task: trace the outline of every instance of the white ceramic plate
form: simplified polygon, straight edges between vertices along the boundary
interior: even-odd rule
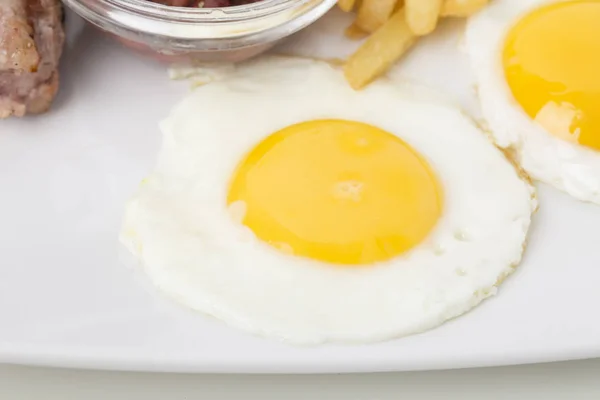
[[[134,273],[120,262],[117,235],[125,201],[153,165],[160,138],[157,123],[187,90],[187,83],[167,81],[165,67],[135,57],[89,28],[76,38],[74,33],[64,60],[63,86],[54,111],[41,117],[0,121],[0,362],[132,370],[224,372],[335,372],[434,369],[524,363],[600,356],[600,320],[596,318],[600,295],[600,259],[596,227],[600,226],[600,207],[579,203],[548,187],[540,186],[541,209],[536,217],[526,257],[518,271],[502,285],[498,295],[466,315],[427,333],[375,345],[299,348],[248,335],[170,303],[141,284]],[[423,41],[392,75],[413,77],[453,94],[470,112],[477,114],[466,58],[457,51],[462,24],[449,22],[434,36]],[[282,51],[319,56],[345,55],[357,45],[340,37],[347,18],[335,12],[294,38]]]

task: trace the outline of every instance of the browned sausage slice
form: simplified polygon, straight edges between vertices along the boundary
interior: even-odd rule
[[[37,70],[40,58],[36,48],[33,36],[33,30],[27,19],[27,5],[26,0],[0,0],[0,71],[14,70],[18,72],[33,72]]]

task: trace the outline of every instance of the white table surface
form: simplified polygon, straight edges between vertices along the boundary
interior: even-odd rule
[[[558,399],[600,399],[600,359],[590,360],[522,366],[423,372],[343,375],[193,375],[105,372],[68,370],[0,365],[0,399],[13,400],[41,399],[45,400],[72,399],[151,400],[158,399],[181,400],[203,399],[212,400],[255,399],[268,400],[272,399],[283,400],[309,399],[378,400],[405,398],[409,400],[434,399],[488,400],[505,399],[549,400]]]

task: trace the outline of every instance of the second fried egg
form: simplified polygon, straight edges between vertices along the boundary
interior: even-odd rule
[[[360,93],[348,88],[340,71],[325,63],[291,58],[264,58],[242,65],[233,75],[198,88],[179,104],[163,124],[164,142],[157,166],[128,205],[122,235],[123,242],[136,254],[154,284],[179,302],[248,331],[296,343],[319,343],[327,341],[365,342],[392,338],[426,330],[465,312],[496,291],[496,287],[520,261],[535,202],[532,187],[459,109],[427,90],[411,85],[381,80]]]
[[[532,177],[548,183],[579,199],[600,204],[600,71],[600,0],[495,0],[492,4],[470,20],[466,34],[466,47],[472,60],[483,112],[495,140],[500,146],[514,150],[519,162]]]

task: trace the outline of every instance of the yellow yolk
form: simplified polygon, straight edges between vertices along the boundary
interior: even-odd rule
[[[506,78],[515,98],[529,116],[538,122],[549,132],[561,138],[600,150],[600,0],[578,0],[556,3],[540,8],[521,19],[512,29],[507,38],[503,54],[503,62]]]
[[[430,232],[440,217],[442,206],[442,190],[431,168],[409,145],[390,133],[363,123],[341,120],[315,120],[286,127],[270,136],[251,151],[239,166],[232,180],[227,202],[242,221],[261,239],[285,252],[322,261],[352,265],[365,264],[389,259],[410,249],[421,242]]]

